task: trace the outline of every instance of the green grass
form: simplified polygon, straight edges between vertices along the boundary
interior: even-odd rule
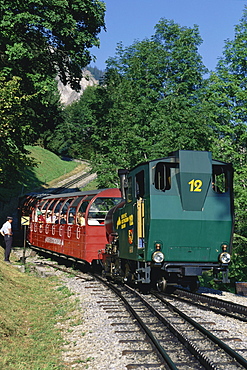
[[[67,177],[82,171],[86,168],[86,166],[77,162],[67,161],[61,160],[58,156],[51,152],[40,147],[36,146],[26,146],[26,148],[30,153],[30,157],[34,158],[37,163],[37,166],[27,173],[27,180],[30,184],[30,187],[27,183],[25,186],[28,190],[32,190],[36,187],[41,187],[39,186],[48,187],[46,186],[52,187],[55,182],[65,179]],[[82,189],[84,190],[92,190],[97,188],[98,184],[96,179],[91,182]]]
[[[1,354],[0,359],[0,369],[11,370],[59,370],[66,369],[61,359],[62,344],[64,343],[59,328],[55,325],[70,320],[76,307],[76,302],[70,300],[71,292],[64,286],[57,288],[58,282],[50,278],[43,279],[19,272],[16,267],[3,263],[3,249],[0,247],[0,350]]]
[[[93,180],[84,187],[83,188],[82,190],[84,191],[88,191],[96,189],[98,189],[98,183],[97,179],[95,179]]]
[[[0,198],[6,201],[11,197],[15,196],[19,196],[28,192],[33,191],[42,191],[42,188],[52,187],[56,182],[85,169],[85,165],[78,162],[68,161],[63,160],[53,153],[49,151],[38,146],[26,146],[25,148],[30,152],[29,156],[36,162],[36,166],[24,169],[25,174],[23,183],[16,183],[15,187],[8,189],[0,188]]]
[[[78,167],[81,166],[78,162],[69,161],[65,161],[59,158],[58,156],[51,152],[38,146],[26,146],[25,148],[31,153],[28,155],[36,160],[37,166],[33,168],[32,172],[38,183],[47,184],[54,180],[62,177],[66,177],[67,175],[73,171]],[[33,179],[33,177],[30,178]]]

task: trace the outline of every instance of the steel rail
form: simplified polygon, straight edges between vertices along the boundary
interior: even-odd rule
[[[182,332],[176,329],[173,324],[172,324],[167,320],[143,297],[136,291],[133,290],[134,292],[148,308],[164,325],[168,327],[168,328],[179,340],[195,357],[207,370],[215,370],[219,368],[203,353],[197,348],[195,344],[191,342],[188,338],[182,334]],[[128,289],[133,289],[129,287],[128,287]]]
[[[58,194],[62,192],[66,189],[67,190],[70,186],[75,184],[79,181],[84,179],[93,173],[93,170],[90,170],[90,171],[75,178],[66,183],[62,186],[58,188],[57,188],[50,193],[54,194]]]
[[[124,303],[129,311],[137,321],[143,330],[147,335],[158,351],[160,355],[165,362],[169,367],[170,370],[178,370],[178,369],[174,363],[170,358],[167,353],[156,338],[140,318],[123,295],[121,293],[112,283],[105,281],[101,276],[91,273],[87,273],[98,280],[106,286],[115,292]],[[46,262],[42,262],[42,265],[46,265],[67,273],[73,274],[75,277],[84,279],[84,281],[92,281],[93,279],[88,280],[83,278],[79,275],[72,271],[69,271],[65,268],[60,267],[56,265]]]
[[[245,368],[247,369],[247,360],[246,360],[240,355],[232,349],[226,344],[207,330],[202,326],[191,318],[178,309],[168,302],[158,293],[153,292],[153,294],[157,297],[164,303],[173,311],[177,313],[183,318],[196,328],[207,337],[221,348],[227,353],[241,365]]]
[[[200,302],[210,304],[215,307],[221,307],[225,309],[230,312],[232,312],[233,311],[246,316],[247,318],[247,307],[242,305],[237,304],[233,302],[228,301],[219,299],[198,293],[193,293],[186,290],[180,288],[175,291],[174,295],[178,295],[184,297],[184,296],[195,299]]]
[[[217,299],[206,296],[197,295],[197,294],[189,292],[186,292],[184,298],[183,293],[185,291],[178,291],[178,295],[176,290],[172,295],[164,294],[164,296],[178,300],[181,302],[188,303],[194,306],[204,310],[210,310],[218,314],[239,320],[247,323],[247,307],[226,301],[222,301]],[[230,312],[229,313],[230,309],[237,312],[239,315],[234,313]],[[199,302],[201,302],[209,304],[206,306]],[[214,308],[219,306],[223,309]],[[244,312],[243,308],[246,308],[246,313]],[[196,299],[198,302],[191,300]],[[186,293],[188,293],[191,295],[187,295]],[[244,316],[238,316],[242,314]]]
[[[178,370],[178,369],[165,350],[161,345],[156,337],[152,333],[150,329],[148,328],[140,317],[135,311],[128,301],[122,294],[112,283],[108,282],[106,282],[103,278],[98,275],[93,275],[99,280],[108,287],[110,287],[119,297],[124,303],[129,311],[137,321],[138,322],[140,326],[147,335],[155,347],[158,351],[162,358],[169,367],[169,369],[174,370]]]

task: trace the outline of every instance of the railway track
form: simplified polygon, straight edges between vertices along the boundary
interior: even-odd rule
[[[190,304],[203,310],[210,310],[218,314],[245,322],[247,322],[247,307],[242,305],[220,299],[197,293],[193,293],[182,289],[178,289],[171,295],[168,297],[173,297],[182,302],[186,302]]]
[[[144,296],[130,287],[125,286],[120,288],[112,287],[115,291],[127,305],[129,310],[150,339],[165,363],[172,369],[198,368],[215,369],[236,369],[247,368],[247,361],[238,353],[231,348],[222,340],[183,312],[166,300],[160,294],[156,293],[151,296]]]
[[[86,179],[92,175],[93,175],[93,171],[91,170],[87,172],[75,177],[75,176],[70,180],[65,183],[61,186],[57,188],[53,189],[48,193],[54,194],[58,194],[70,191],[72,186],[78,186],[76,185]]]
[[[242,351],[244,355],[240,355],[241,348],[233,348],[228,344],[237,339],[222,337],[221,333],[225,334],[226,330],[212,330],[205,327],[212,327],[212,319],[208,324],[207,319],[202,323],[202,316],[192,318],[191,309],[194,316],[198,315],[198,307],[195,314],[195,307],[191,305],[189,301],[183,303],[179,300],[181,307],[176,304],[170,302],[176,298],[162,295],[156,292],[151,295],[142,295],[132,288],[125,286],[117,286],[98,276],[89,278],[94,294],[99,294],[98,304],[107,311],[120,338],[120,342],[127,348],[122,352],[127,360],[127,369],[224,369],[247,369],[246,351]],[[107,287],[102,295],[102,286],[95,287],[95,278]],[[106,292],[110,289],[119,298],[114,298]],[[81,275],[77,274],[75,278],[79,279]],[[185,310],[185,305],[191,306]]]

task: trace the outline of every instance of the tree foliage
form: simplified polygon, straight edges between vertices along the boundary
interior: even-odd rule
[[[86,104],[87,112],[83,111],[83,128],[85,123],[87,127],[87,137],[94,151],[93,158],[98,167],[99,181],[101,186],[116,185],[117,181],[116,169],[120,167],[131,167],[142,161],[165,155],[172,150],[181,149],[210,149],[210,139],[211,129],[206,120],[206,106],[202,107],[200,91],[204,83],[203,76],[206,70],[198,53],[198,47],[201,41],[197,27],[191,28],[183,27],[162,18],[155,28],[155,34],[149,39],[137,42],[126,48],[120,43],[117,48],[115,57],[108,60],[103,82],[100,86],[90,93],[91,103],[84,95],[79,103],[71,109],[75,109],[81,104]]]
[[[7,84],[17,77],[20,97],[28,96],[32,99],[21,99],[19,106],[20,112],[12,106],[11,114],[15,113],[15,120],[17,127],[15,132],[20,132],[19,139],[15,143],[15,152],[13,148],[14,161],[10,152],[8,156],[9,164],[14,171],[18,170],[17,162],[22,160],[25,155],[22,151],[24,143],[31,144],[37,142],[45,147],[51,139],[56,126],[63,121],[63,115],[55,79],[58,75],[64,84],[69,83],[73,89],[79,89],[79,81],[82,75],[82,70],[92,59],[89,49],[93,46],[99,46],[99,41],[97,36],[104,25],[105,4],[97,0],[41,0],[36,1],[28,0],[24,1],[14,0],[0,0],[1,11],[0,22],[0,62],[1,74],[5,79],[1,81],[8,88]],[[0,115],[11,113],[3,110]],[[5,119],[11,121],[11,117]]]
[[[39,73],[40,77],[59,75],[61,80],[65,85],[68,81],[73,88],[79,88],[78,83],[82,76],[82,68],[86,66],[92,59],[89,50],[92,46],[99,46],[99,41],[97,36],[104,24],[104,20],[105,6],[103,2],[96,0],[74,0],[70,1],[66,0],[41,0],[37,1],[27,0],[24,3],[17,0],[1,0],[1,19],[0,23],[1,31],[0,45],[1,55],[1,66],[8,73],[10,68],[14,75],[25,74],[30,73],[31,75]]]
[[[22,180],[22,172],[25,165],[32,163],[25,157],[24,142],[24,138],[25,134],[28,129],[28,124],[23,123],[22,117],[23,113],[23,101],[27,102],[32,97],[21,95],[20,88],[20,79],[15,77],[11,80],[7,81],[2,76],[0,79],[0,145],[1,149],[0,154],[0,185],[10,186],[17,182]]]
[[[247,203],[247,125],[247,97],[246,93],[247,75],[247,51],[246,47],[247,37],[247,8],[245,8],[241,21],[235,28],[235,36],[232,41],[226,40],[223,56],[219,61],[216,72],[212,74],[209,80],[208,91],[208,101],[214,104],[213,112],[215,116],[213,129],[216,140],[216,144],[214,147],[214,154],[223,158],[225,161],[232,162],[235,170],[235,179],[234,183],[235,199],[236,233],[243,236],[247,237],[247,223],[246,219]]]
[[[49,134],[53,132],[58,122],[62,119],[56,83],[54,79],[57,74],[64,84],[69,83],[73,89],[79,89],[79,82],[82,76],[82,68],[86,66],[92,58],[89,52],[90,47],[100,45],[97,36],[104,24],[105,5],[97,0],[75,0],[71,1],[49,0],[41,0],[34,2],[30,0],[24,2],[1,0],[0,36],[0,69],[7,79],[16,76],[21,77],[21,88],[24,94],[33,95],[32,104],[25,104],[25,112],[26,120],[31,122],[28,143],[32,143],[42,136],[44,147],[49,138]],[[39,92],[38,99],[35,92]]]

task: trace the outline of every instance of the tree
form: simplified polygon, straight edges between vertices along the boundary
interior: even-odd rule
[[[30,122],[29,143],[33,143],[43,135],[43,142],[45,146],[47,137],[54,129],[58,120],[62,120],[58,93],[55,78],[57,74],[64,84],[69,83],[73,89],[79,89],[79,82],[82,76],[82,68],[86,66],[92,58],[88,50],[93,46],[99,46],[97,35],[104,26],[104,19],[105,5],[99,0],[75,0],[71,1],[49,0],[42,0],[34,2],[30,0],[23,2],[2,0],[0,24],[1,29],[0,40],[0,67],[3,74],[7,79],[17,76],[21,78],[21,83],[20,87],[24,94],[33,96],[32,104],[25,104],[25,112],[26,120]],[[38,99],[36,92],[39,92]]]
[[[11,186],[17,182],[22,180],[21,175],[23,169],[27,164],[31,164],[31,161],[27,159],[24,147],[24,141],[25,131],[28,130],[28,124],[23,125],[22,118],[23,111],[22,106],[23,101],[27,101],[31,99],[31,97],[21,95],[20,88],[20,79],[15,77],[11,81],[6,82],[5,78],[1,77],[0,80],[0,145],[1,149],[0,154],[0,186],[5,185],[4,187]]]
[[[235,224],[235,233],[233,255],[233,261],[231,269],[231,277],[240,281],[244,281],[247,277],[246,267],[247,227],[246,213],[247,211],[247,135],[247,97],[246,93],[247,75],[247,51],[246,47],[247,35],[247,8],[245,7],[240,23],[235,28],[235,35],[233,40],[227,40],[224,47],[223,56],[219,61],[215,72],[211,73],[205,93],[205,97],[208,105],[211,118],[210,124],[213,131],[214,145],[212,146],[213,156],[221,159],[227,162],[232,162],[234,168]]]
[[[53,134],[52,140],[48,143],[48,148],[59,155],[63,154],[75,158],[79,158],[90,159],[94,150],[91,141],[91,137],[94,131],[95,126],[99,126],[101,113],[100,106],[100,99],[99,95],[100,91],[96,86],[89,86],[84,92],[79,101],[77,101],[66,107],[64,110],[65,119],[59,124],[57,126]]]
[[[5,77],[4,84],[17,77],[20,96],[30,96],[30,100],[22,99],[19,106],[21,110],[21,120],[17,110],[14,122],[18,122],[18,130],[22,133],[16,144],[15,159],[21,159],[24,154],[23,143],[31,144],[38,142],[46,147],[56,127],[63,119],[63,115],[56,84],[55,78],[57,74],[64,84],[69,83],[73,89],[79,89],[79,81],[82,75],[82,68],[86,66],[92,58],[89,49],[93,46],[99,46],[98,34],[104,26],[104,20],[105,6],[103,2],[96,0],[43,0],[35,1],[1,0],[0,32],[0,67],[2,76]],[[9,159],[9,164],[13,163],[10,152],[5,153]]]
[[[79,82],[82,76],[82,68],[86,66],[91,61],[92,57],[89,52],[89,48],[100,45],[97,36],[104,24],[104,19],[105,7],[104,3],[98,0],[74,0],[70,1],[66,0],[62,1],[58,0],[41,0],[37,1],[27,0],[24,3],[17,0],[1,0],[1,17],[0,21],[1,33],[0,39],[1,61],[1,67],[8,75],[10,71],[15,75],[28,74],[41,76],[53,76],[58,74],[63,84],[70,83],[73,88],[79,88]],[[32,83],[37,82],[33,80]]]
[[[216,69],[216,73],[212,74],[209,81],[209,100],[215,104],[214,110],[215,114],[214,126],[213,128],[217,142],[214,148],[215,155],[220,156],[226,161],[232,162],[235,170],[235,179],[234,183],[235,197],[236,231],[239,235],[247,237],[247,223],[246,219],[247,203],[247,197],[246,193],[247,183],[247,99],[246,91],[247,77],[247,66],[246,62],[247,58],[246,42],[247,38],[247,8],[245,8],[240,24],[235,27],[235,38],[231,41],[227,40],[224,48],[223,57],[220,59]]]
[[[131,167],[142,161],[149,160],[159,156],[163,156],[174,150],[181,149],[210,149],[211,142],[210,137],[212,131],[206,119],[206,105],[202,108],[200,91],[204,83],[203,76],[206,70],[198,53],[198,47],[201,41],[197,27],[189,28],[180,26],[171,21],[162,18],[155,28],[156,32],[151,38],[135,43],[129,47],[125,48],[119,43],[115,57],[108,60],[104,80],[102,85],[103,97],[108,108],[95,129],[91,139],[96,150],[97,163],[101,163],[98,170],[100,185],[116,184],[117,179],[115,169],[121,167]]]
[[[95,79],[99,81],[103,77],[104,73],[101,69],[100,71],[95,65],[95,67],[87,66],[87,70],[90,71],[90,72]]]

